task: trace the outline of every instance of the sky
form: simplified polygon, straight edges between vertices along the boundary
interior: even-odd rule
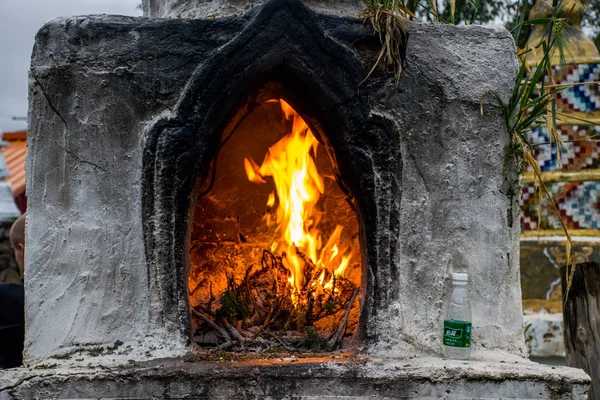
[[[28,72],[32,50],[36,33],[43,24],[58,17],[93,14],[111,14],[139,16],[143,13],[136,7],[141,4],[141,0],[0,0],[0,131],[25,130],[27,126],[25,121],[13,121],[11,117],[26,117],[28,105],[27,101],[28,89]]]

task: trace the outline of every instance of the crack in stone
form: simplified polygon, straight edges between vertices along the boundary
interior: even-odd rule
[[[50,99],[46,93],[43,86],[33,71],[32,69],[31,71],[31,76],[33,77],[37,84],[40,88],[42,93],[47,101],[49,106],[59,117],[63,122],[66,125],[68,125],[66,120],[65,119],[52,103]]]
[[[31,376],[25,377],[21,379],[13,385],[8,386],[4,387],[0,390],[0,398],[4,398],[4,394],[6,394],[12,398],[14,398],[13,395],[15,391],[19,389],[22,385],[38,377],[34,375],[35,376]]]
[[[66,152],[65,153],[69,155],[78,161],[82,163],[90,165],[104,172],[108,171],[103,167],[90,161],[84,160],[82,159],[73,152],[64,147],[57,143],[55,144],[61,149]]]
[[[408,153],[410,156],[413,162],[415,169],[422,180],[427,192],[430,193],[431,193],[431,191],[427,182],[420,168],[417,164],[417,162],[415,156],[409,151]]]

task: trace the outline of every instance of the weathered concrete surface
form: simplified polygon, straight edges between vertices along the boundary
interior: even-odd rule
[[[416,25],[410,30],[405,67],[395,96],[390,81],[374,80],[366,84],[372,94],[374,112],[388,116],[397,123],[400,134],[402,161],[401,178],[400,215],[395,223],[399,225],[396,253],[389,263],[397,266],[398,276],[384,295],[389,299],[387,312],[379,314],[377,319],[378,335],[391,339],[379,341],[374,347],[383,353],[395,351],[397,332],[402,332],[402,340],[424,351],[435,351],[440,339],[438,330],[450,284],[448,277],[451,271],[469,272],[476,351],[496,349],[524,355],[519,266],[519,238],[518,203],[511,204],[506,195],[507,188],[502,168],[504,149],[509,140],[496,102],[489,92],[496,90],[503,98],[511,92],[517,64],[513,55],[514,42],[503,28],[484,28],[474,26],[458,30],[443,26]],[[484,117],[479,116],[480,99],[484,105]]]
[[[433,358],[415,358],[395,361],[369,360],[354,362],[339,362],[319,359],[308,361],[285,362],[275,361],[261,363],[160,361],[140,365],[133,363],[117,368],[71,368],[51,365],[48,369],[23,369],[4,371],[0,383],[0,399],[9,400],[43,398],[48,399],[121,398],[156,399],[187,398],[218,399],[321,399],[326,398],[357,399],[471,399],[475,398],[496,399],[585,399],[589,377],[579,369],[543,366],[526,360],[513,360],[493,363],[478,361],[463,362]]]
[[[31,74],[29,156],[27,162],[29,200],[26,265],[27,316],[26,363],[84,349],[110,351],[125,360],[184,355],[190,348],[186,293],[187,215],[197,172],[208,165],[221,130],[255,83],[274,70],[294,90],[283,93],[314,127],[340,168],[340,177],[352,195],[359,212],[364,265],[359,341],[364,352],[388,357],[439,352],[444,303],[448,297],[451,270],[467,271],[471,279],[475,357],[490,358],[524,352],[518,261],[518,213],[504,193],[503,149],[509,140],[500,110],[489,91],[497,90],[504,99],[510,94],[516,70],[514,44],[507,30],[493,28],[415,25],[410,31],[405,68],[396,91],[390,74],[378,71],[365,84],[360,85],[378,53],[378,42],[363,30],[362,20],[317,15],[295,0],[275,0],[243,16],[201,20],[159,20],[119,17],[83,17],[52,21],[39,31],[33,54]],[[484,117],[479,115],[483,95]]]
[[[142,0],[144,16],[162,18],[166,17],[189,18],[221,17],[238,14],[246,12],[255,7],[265,3],[265,0]],[[361,0],[302,0],[305,5],[318,12],[343,16],[355,17],[365,8]]]

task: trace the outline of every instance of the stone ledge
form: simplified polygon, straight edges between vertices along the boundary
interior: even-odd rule
[[[48,369],[20,368],[3,372],[0,384],[0,399],[5,400],[32,398],[58,399],[109,398],[119,399],[184,398],[217,399],[251,399],[255,398],[292,399],[320,399],[325,398],[358,399],[372,398],[385,399],[436,399],[440,398],[457,399],[470,398],[501,399],[585,399],[590,380],[583,371],[571,368],[545,366],[526,360],[512,360],[504,362],[474,361],[458,361],[429,357],[396,360],[356,359],[352,361],[325,362],[332,359],[299,359],[295,361],[270,360],[237,362],[192,362],[180,360],[164,360],[115,368],[97,367],[92,368],[60,366]]]

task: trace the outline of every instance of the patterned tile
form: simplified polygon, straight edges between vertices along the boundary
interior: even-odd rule
[[[559,107],[566,111],[592,112],[600,110],[600,85],[596,84],[567,87],[556,96]],[[571,83],[600,81],[600,64],[588,64],[570,65],[562,67],[558,66],[554,66],[555,78],[556,83]]]
[[[559,165],[557,154],[557,148],[555,144],[551,146],[543,143],[549,143],[549,137],[547,128],[541,128],[533,130],[529,135],[529,139],[532,144],[542,144],[534,147],[534,155],[540,166],[543,171],[552,171],[556,170],[571,171],[594,168],[600,168],[600,126],[592,126],[562,125],[558,127],[558,132],[565,143],[561,153],[561,162]],[[527,171],[531,171],[530,167]],[[589,140],[594,139],[599,141]]]
[[[558,132],[565,143],[561,152],[561,162],[558,161],[556,145],[543,144],[549,142],[548,130],[544,128],[534,129],[529,136],[530,143],[539,145],[534,147],[534,155],[543,171],[576,171],[588,169],[600,169],[600,143],[589,139],[600,140],[600,127],[588,125],[559,125]],[[563,220],[569,229],[582,229],[593,228],[600,229],[600,182],[562,182],[548,185]],[[595,84],[568,87],[556,95],[558,108],[568,112],[590,113],[600,111],[600,84]],[[571,83],[600,81],[600,64],[594,63],[553,67],[555,83]],[[522,205],[521,226],[522,231],[538,229],[538,197],[532,184],[522,186],[521,207]],[[541,198],[541,217],[539,224],[539,229],[561,229],[560,222],[546,198]]]
[[[600,182],[580,182],[570,183],[563,182],[547,185],[559,210],[561,217],[569,229],[586,229],[591,228],[600,229]],[[521,206],[522,210],[521,219],[521,231],[538,229],[538,201],[534,186],[530,184],[522,186]],[[544,196],[541,202],[541,210],[540,229],[560,229],[561,225],[550,204]]]

